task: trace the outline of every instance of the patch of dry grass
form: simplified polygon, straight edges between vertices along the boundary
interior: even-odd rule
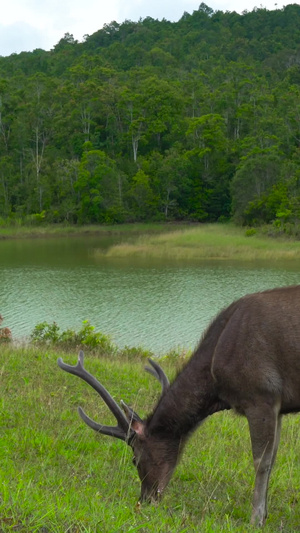
[[[273,239],[263,236],[255,235],[247,237],[244,229],[235,227],[231,225],[211,224],[204,224],[196,227],[189,227],[171,232],[154,235],[141,235],[133,242],[121,243],[113,246],[104,252],[99,249],[96,254],[112,257],[123,257],[162,258],[195,260],[216,259],[224,260],[233,259],[250,261],[258,259],[269,260],[300,259],[300,241],[288,241],[280,239]]]

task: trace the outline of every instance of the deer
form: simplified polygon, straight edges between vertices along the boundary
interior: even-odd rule
[[[267,517],[267,496],[269,480],[279,444],[282,415],[300,411],[300,285],[272,289],[243,296],[221,311],[211,322],[193,353],[171,384],[158,362],[151,359],[145,369],[160,382],[162,389],[161,395],[151,414],[144,420],[130,407],[121,400],[121,408],[101,383],[84,368],[84,355],[80,350],[77,365],[68,365],[58,358],[58,364],[61,369],[77,376],[94,388],[113,414],[117,422],[116,426],[105,426],[94,421],[79,407],[78,412],[84,422],[96,432],[122,440],[133,449],[133,462],[136,466],[141,484],[140,502],[160,500],[169,482],[189,437],[208,417],[218,412],[231,409],[248,420],[255,473],[255,483],[252,507],[251,523],[256,527],[262,527]]]

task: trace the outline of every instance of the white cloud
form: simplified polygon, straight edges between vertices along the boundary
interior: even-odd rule
[[[118,6],[119,0],[111,0],[107,2],[100,0],[91,0],[86,4],[80,0],[12,0],[1,7],[0,36],[0,55],[38,48],[51,49],[67,32],[73,34],[76,39],[81,40],[85,34],[91,34],[102,28],[104,24],[118,18]]]
[[[185,11],[191,13],[199,7],[201,0],[197,1],[193,0],[183,0],[175,2],[172,0],[151,0],[151,2],[143,0],[132,0],[125,2],[120,2],[120,7],[119,11],[121,16],[121,20],[128,19],[136,21],[140,18],[144,18],[149,16],[155,19],[160,19],[166,18],[167,20],[176,21],[180,19]]]
[[[48,45],[47,36],[43,31],[38,28],[23,22],[16,22],[6,26],[0,23],[0,55],[4,56],[23,51],[33,50],[37,48],[41,48],[46,49]]]

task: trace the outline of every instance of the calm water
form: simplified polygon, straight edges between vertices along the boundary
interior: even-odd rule
[[[96,329],[110,334],[118,345],[141,345],[160,353],[176,346],[194,347],[211,318],[222,308],[241,295],[272,287],[300,283],[300,263],[291,262],[284,264],[251,263],[245,264],[231,262],[175,263],[163,261],[107,259],[96,259],[93,251],[101,246],[108,246],[111,241],[100,237],[58,238],[0,242],[0,312],[5,318],[3,325],[10,327],[15,339],[27,338],[36,324],[43,321],[51,322],[55,321],[64,329],[68,327],[79,328],[83,319],[89,319]]]

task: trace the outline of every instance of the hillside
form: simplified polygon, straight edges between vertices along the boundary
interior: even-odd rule
[[[50,52],[39,50],[0,58],[0,216],[2,221],[93,223],[109,223],[154,220],[225,220],[232,217],[240,224],[272,223],[275,230],[296,233],[300,217],[300,8],[296,3],[271,12],[263,8],[242,13],[214,11],[203,3],[191,14],[185,13],[178,22],[148,18],[138,21],[112,22],[80,43],[69,34],[65,35]]]

